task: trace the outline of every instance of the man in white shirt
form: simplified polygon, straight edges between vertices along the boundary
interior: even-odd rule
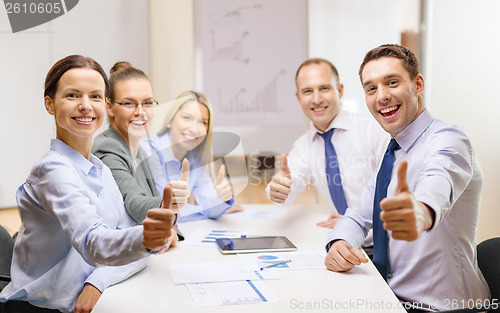
[[[489,289],[478,267],[475,241],[483,176],[470,142],[465,133],[455,126],[449,125],[432,117],[423,102],[424,83],[415,54],[400,45],[383,45],[368,52],[359,70],[368,108],[377,121],[392,137],[380,169],[365,188],[357,204],[348,210],[327,237],[328,254],[324,262],[328,269],[338,272],[348,271],[355,266],[368,261],[357,248],[361,245],[368,230],[373,227],[374,243],[374,264],[399,299],[413,312],[468,308],[489,301]]]
[[[311,183],[332,209],[332,213],[327,220],[318,223],[319,226],[332,228],[338,219],[347,207],[354,205],[361,193],[362,188],[377,169],[388,142],[388,136],[370,116],[350,113],[342,109],[340,102],[343,95],[344,87],[340,82],[337,69],[328,60],[316,58],[304,61],[296,72],[296,96],[304,113],[311,121],[310,129],[306,133],[296,140],[288,156],[282,155],[282,169],[274,177],[266,189],[266,193],[269,199],[276,203],[292,203],[303,190]],[[324,135],[332,129],[331,142],[337,155],[333,157],[329,156],[330,161],[326,163]],[[336,166],[339,174],[332,174],[326,169],[327,165]],[[341,189],[340,196],[329,189],[334,185]],[[346,198],[339,201],[342,196]]]

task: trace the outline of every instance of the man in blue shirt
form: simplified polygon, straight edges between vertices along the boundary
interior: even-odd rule
[[[377,121],[392,137],[393,149],[385,153],[393,158],[384,165],[383,161],[379,172],[365,188],[358,204],[348,209],[327,238],[329,252],[324,262],[331,271],[343,272],[368,261],[358,248],[361,244],[368,230],[374,227],[374,263],[399,299],[413,309],[434,310],[450,309],[451,304],[455,302],[467,304],[469,300],[484,300],[489,298],[489,289],[477,265],[475,241],[483,176],[469,140],[462,130],[431,117],[423,102],[424,83],[415,54],[404,47],[397,45],[383,45],[368,52],[359,70],[368,108]],[[385,165],[389,166],[389,180],[384,193],[387,197],[381,201],[375,200],[379,190],[381,173]],[[377,225],[386,239],[377,241]],[[377,255],[377,248],[382,248],[383,253]]]

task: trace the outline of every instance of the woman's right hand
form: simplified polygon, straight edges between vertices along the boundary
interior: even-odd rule
[[[188,159],[184,159],[182,163],[181,172],[181,177],[176,181],[171,181],[167,183],[172,189],[173,196],[171,201],[170,208],[175,213],[180,213],[185,207],[190,196],[190,193],[188,189],[189,163]]]
[[[225,176],[225,165],[221,165],[216,181],[216,188],[218,196],[222,201],[226,202],[232,199],[233,195],[230,184],[229,183]]]
[[[157,251],[166,247],[166,244],[176,244],[172,241],[170,239],[175,231],[173,228],[175,220],[175,213],[169,208],[172,197],[172,191],[171,187],[167,185],[164,190],[163,201],[162,208],[154,208],[149,210],[146,217],[143,222],[143,243],[144,247],[152,251]]]

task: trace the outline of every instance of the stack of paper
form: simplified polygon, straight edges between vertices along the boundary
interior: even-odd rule
[[[280,278],[276,272],[268,271],[263,271],[247,266],[241,262],[226,262],[222,263],[199,263],[175,264],[168,267],[171,277],[175,284],[185,284],[197,306],[206,306],[231,304],[273,302],[280,301],[265,284],[261,280],[268,279],[276,279]]]

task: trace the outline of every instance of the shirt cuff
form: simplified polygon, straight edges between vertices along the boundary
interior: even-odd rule
[[[153,255],[157,254],[161,252],[167,247],[168,243],[168,238],[166,238],[166,242],[164,246],[161,248],[157,250],[151,250],[147,248],[145,249],[147,250],[149,254]]]
[[[329,241],[325,247],[326,248],[326,252],[328,253],[330,249],[333,244],[340,240],[343,240],[341,239],[333,239],[335,240],[331,240],[330,243]]]
[[[87,284],[89,284],[93,286],[98,289],[102,294],[106,288],[109,287],[109,283],[104,281],[104,277],[99,278],[91,275],[87,279],[84,283],[84,285]]]
[[[339,240],[344,240],[353,246],[359,248],[363,243],[368,231],[359,224],[352,217],[345,215],[341,217],[333,229],[328,233],[326,242],[327,242],[326,248],[330,243],[332,244]]]
[[[229,207],[232,207],[234,205],[235,201],[235,199],[234,194],[233,194],[231,199],[225,202],[228,206],[229,204]]]

